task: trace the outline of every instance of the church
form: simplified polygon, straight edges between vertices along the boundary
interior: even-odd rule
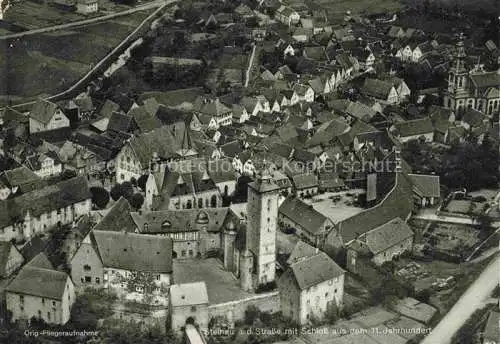
[[[444,93],[444,107],[452,110],[456,112],[460,112],[467,108],[472,108],[488,115],[492,115],[500,110],[500,70],[486,72],[481,64],[477,64],[472,68],[468,68],[467,63],[467,55],[464,46],[464,37],[461,35],[456,45],[456,49],[453,62],[449,71],[448,82],[448,86]]]

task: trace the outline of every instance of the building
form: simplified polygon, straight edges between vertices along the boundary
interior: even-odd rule
[[[303,257],[290,265],[280,278],[278,283],[280,291],[280,298],[282,314],[290,319],[294,322],[300,325],[305,325],[317,320],[323,320],[328,310],[341,309],[343,304],[344,284],[345,271],[336,264],[326,253],[316,250],[312,255]]]
[[[248,272],[245,267],[248,263],[251,271],[251,285],[246,284],[247,280],[245,275],[242,279],[243,289],[248,290],[255,289],[262,285],[266,285],[275,281],[276,257],[276,236],[278,212],[278,197],[280,188],[273,182],[269,173],[265,170],[264,172],[258,174],[257,179],[248,185],[248,193],[247,214],[248,218],[246,236],[246,252],[240,260],[240,269],[246,275]],[[250,265],[249,257],[250,259],[254,263]]]
[[[209,303],[207,289],[205,282],[194,282],[196,283],[175,284],[170,287],[170,295],[169,308],[171,329],[175,332],[182,331],[186,324],[196,324],[201,331],[207,331],[209,319],[208,305]]]
[[[382,104],[398,104],[400,101],[400,99],[396,89],[391,82],[382,80],[374,79],[365,79],[364,83],[361,89],[361,93],[366,96],[377,100]]]
[[[96,0],[77,0],[77,5],[76,3],[78,13],[85,14],[96,13],[98,10],[98,1]]]
[[[40,188],[23,194],[14,198],[10,198],[0,202],[0,241],[9,241],[13,239],[20,240],[31,238],[34,234],[45,232],[52,227],[70,224],[81,216],[89,214],[91,210],[91,194],[85,177],[80,176]]]
[[[278,21],[288,26],[294,25],[299,23],[300,21],[300,15],[295,10],[290,7],[282,5],[276,10],[275,17]]]
[[[66,273],[54,270],[47,266],[43,267],[37,267],[41,264],[33,264],[31,262],[25,266],[6,288],[5,295],[7,308],[12,314],[12,322],[25,321],[29,322],[33,317],[41,319],[50,324],[64,325],[69,321],[70,317],[71,308],[75,300],[75,296],[74,287],[71,279]]]
[[[25,162],[25,165],[31,169],[36,174],[42,178],[58,175],[62,172],[62,163],[56,154],[50,151],[46,154],[38,154],[28,157]]]
[[[377,265],[381,265],[399,256],[405,252],[411,251],[413,244],[413,239],[414,233],[406,223],[401,218],[397,217],[384,224],[358,236],[351,244],[347,246],[347,269],[354,273],[357,271],[358,257],[369,257],[371,261]]]
[[[413,198],[416,206],[420,207],[424,207],[433,206],[438,204],[440,199],[440,180],[439,176],[431,175],[407,174],[413,185]]]
[[[43,182],[41,178],[31,170],[25,166],[21,166],[11,170],[7,170],[3,171],[0,175],[0,200],[4,200],[11,195],[22,194],[43,186]]]
[[[451,109],[456,112],[469,107],[490,115],[499,111],[500,107],[500,70],[487,72],[483,69],[481,65],[477,65],[471,69],[466,66],[467,55],[464,46],[463,36],[462,34],[456,45],[456,50],[453,62],[449,71],[448,82],[448,86],[444,94],[444,107]]]
[[[70,121],[65,115],[60,107],[56,104],[46,100],[42,99],[38,99],[31,110],[29,114],[29,131],[31,134],[41,132],[49,131],[62,128],[70,128]]]
[[[88,234],[71,260],[71,276],[77,287],[89,287],[110,289],[119,292],[136,292],[143,295],[152,295],[158,297],[164,296],[170,286],[172,269],[172,242],[170,238],[151,235],[111,231],[99,231],[93,230]]]
[[[14,245],[9,241],[0,241],[0,279],[6,278],[10,276],[14,272],[23,264],[24,260],[23,256],[18,250],[15,245]]]
[[[413,140],[425,139],[426,142],[434,142],[434,127],[432,121],[429,117],[423,118],[407,121],[395,123],[390,129],[393,134],[399,141],[403,143],[408,141]]]
[[[334,227],[333,222],[322,214],[316,211],[312,206],[307,204],[295,197],[289,197],[280,205],[278,213],[278,219],[280,226],[294,229],[296,234],[308,242],[317,247],[322,247],[325,239],[330,230]]]

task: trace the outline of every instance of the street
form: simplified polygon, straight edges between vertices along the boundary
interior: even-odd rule
[[[449,344],[453,336],[473,313],[478,309],[484,306],[485,302],[489,297],[499,282],[500,256],[497,256],[487,267],[478,278],[467,290],[441,321],[421,343],[424,344]]]

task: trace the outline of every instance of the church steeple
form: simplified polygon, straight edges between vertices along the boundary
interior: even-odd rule
[[[455,49],[454,59],[449,72],[448,87],[448,91],[454,93],[460,92],[465,90],[468,72],[465,66],[465,62],[467,55],[465,51],[464,44],[464,36],[462,32],[456,44],[456,51]]]

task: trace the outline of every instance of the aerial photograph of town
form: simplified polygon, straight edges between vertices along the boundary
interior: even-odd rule
[[[0,344],[500,344],[500,0],[0,0]]]

